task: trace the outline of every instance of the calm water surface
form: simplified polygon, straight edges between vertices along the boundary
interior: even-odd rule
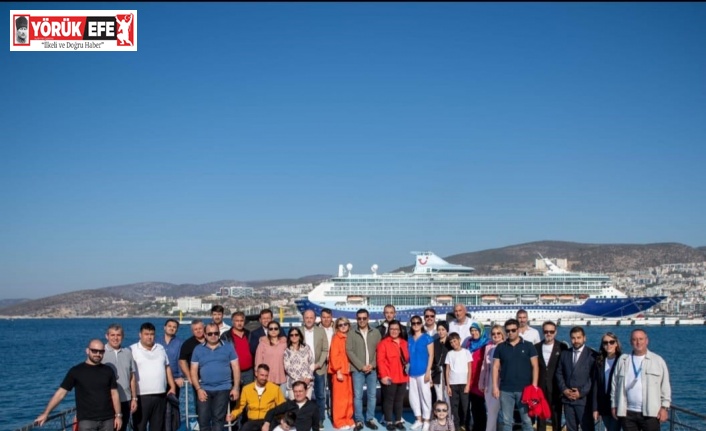
[[[105,330],[110,323],[115,322],[122,324],[126,332],[124,346],[137,342],[140,323],[147,321],[154,323],[159,336],[165,319],[20,319],[22,320],[0,320],[0,368],[4,373],[0,394],[0,430],[13,430],[29,423],[40,414],[59,385],[68,369],[85,359],[85,348],[90,338],[104,338]],[[646,327],[650,341],[650,349],[665,358],[670,370],[674,404],[702,413],[706,412],[706,373],[703,368],[703,360],[706,356],[706,344],[701,337],[706,329],[702,326]],[[601,334],[607,331],[615,332],[619,337],[625,350],[629,351],[628,334],[635,327],[623,326],[585,327],[590,347],[598,350]],[[74,406],[73,391],[54,412]],[[559,340],[568,340],[569,327],[559,327]],[[191,336],[189,328],[185,325],[179,331],[178,336],[183,339]]]

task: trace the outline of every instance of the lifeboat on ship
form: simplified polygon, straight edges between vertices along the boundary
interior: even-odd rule
[[[533,303],[537,301],[537,296],[535,295],[522,295],[521,298],[521,302],[524,303]]]
[[[574,300],[574,296],[572,295],[561,295],[557,298],[562,302],[569,302]]]
[[[449,303],[453,301],[453,297],[450,295],[439,295],[441,296],[437,296],[436,299],[439,303]]]
[[[555,301],[557,298],[557,296],[555,295],[541,295],[540,298],[544,301]]]
[[[587,294],[580,294],[578,297],[580,298],[578,299],[585,300],[589,298],[589,295]]]
[[[347,302],[350,303],[361,303],[365,301],[365,297],[358,295],[349,295],[347,298]]]
[[[496,295],[483,295],[481,298],[482,301],[488,303],[493,303],[497,301],[498,300],[498,296]]]
[[[513,303],[517,301],[517,297],[514,295],[504,295],[500,296],[500,301],[506,303]]]

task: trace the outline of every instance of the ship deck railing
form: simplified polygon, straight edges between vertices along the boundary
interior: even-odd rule
[[[670,408],[668,420],[660,426],[662,431],[701,431],[706,430],[706,414],[700,413],[672,404]],[[30,423],[14,431],[29,431],[33,430],[50,431],[68,431],[73,429],[76,412],[76,408],[74,407],[50,415],[43,426]],[[192,405],[189,400],[189,393],[191,389],[187,387],[189,382],[185,382],[184,388],[184,408],[181,412],[182,420],[182,425],[179,430],[189,431],[198,429],[196,422],[197,416],[191,412]],[[403,416],[410,424],[414,419],[412,411],[406,408]],[[336,431],[328,418],[322,431]],[[225,425],[228,430],[237,431],[237,426],[235,422]],[[606,431],[601,421],[596,424],[595,431]],[[521,429],[520,424],[515,423],[512,429]],[[126,429],[134,431],[131,421]],[[567,429],[563,425],[562,430]],[[546,427],[551,430],[551,426]]]

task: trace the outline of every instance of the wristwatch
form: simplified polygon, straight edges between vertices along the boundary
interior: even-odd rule
[[[120,418],[122,418],[123,414],[122,416],[122,413],[116,413],[115,417]]]

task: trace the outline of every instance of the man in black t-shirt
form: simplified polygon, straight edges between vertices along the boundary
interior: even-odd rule
[[[99,339],[94,339],[89,342],[86,352],[87,357],[86,361],[71,368],[66,375],[63,381],[49,402],[43,413],[35,419],[35,424],[40,426],[45,423],[49,414],[65,397],[68,392],[76,387],[76,403],[78,426],[79,430],[112,431],[121,427],[122,423],[122,416],[117,384],[114,371],[108,366],[100,363],[105,352],[104,344]]]

